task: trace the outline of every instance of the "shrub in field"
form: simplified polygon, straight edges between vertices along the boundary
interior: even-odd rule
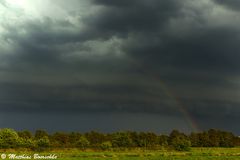
[[[94,131],[90,131],[92,132],[85,133],[84,135],[88,140],[90,142],[91,146],[96,147],[97,147],[103,143],[103,142],[107,141],[106,135],[105,134]]]
[[[147,148],[151,147],[149,148],[156,146],[158,143],[158,136],[155,134],[151,132],[144,133],[146,132],[141,132],[138,136],[138,146],[141,147],[149,147]]]
[[[189,151],[191,148],[191,144],[190,140],[187,139],[183,137],[179,136],[180,137],[176,137],[172,139],[172,143],[171,143],[174,149],[178,151]]]
[[[40,139],[46,137],[48,137],[48,133],[44,130],[36,130],[34,138],[36,139]]]
[[[19,137],[25,139],[31,139],[32,137],[32,133],[30,131],[26,130],[22,131],[17,132]]]
[[[158,137],[158,144],[161,146],[168,146],[168,139],[169,137],[165,135],[162,135]]]
[[[118,133],[113,133],[112,136],[112,143],[113,147],[131,147],[133,143],[131,138],[129,134],[126,132],[116,132]]]
[[[70,136],[66,133],[62,132],[57,132],[55,133],[51,136],[50,137],[51,146],[54,147],[59,147],[57,148],[62,147],[66,147],[70,146],[69,137]]]
[[[75,144],[79,139],[82,135],[81,133],[75,132],[71,132],[69,135],[69,143],[70,143],[73,148]]]
[[[191,141],[193,147],[230,147],[237,146],[236,140],[237,140],[233,133],[229,132],[222,131],[214,129],[210,129],[210,130],[200,133],[191,133],[191,135],[189,137]]]
[[[36,142],[34,140],[30,139],[26,139],[19,137],[21,138],[18,138],[17,144],[18,142],[18,147],[23,148],[35,149],[37,146],[36,147]]]
[[[85,136],[81,136],[77,142],[76,143],[76,147],[83,149],[86,149],[90,144],[90,143],[86,137]]]
[[[105,141],[107,142],[103,142],[100,146],[101,149],[104,150],[108,150],[112,148],[112,143],[109,141]]]
[[[50,146],[50,142],[48,137],[46,136],[45,136],[41,138],[36,141],[37,147],[40,149],[45,149],[49,147]]]
[[[17,147],[18,137],[19,139],[17,132],[12,129],[1,129],[0,132],[0,148],[13,148]]]
[[[191,148],[191,142],[188,136],[187,136],[183,133],[182,133],[177,130],[174,130],[170,133],[169,140],[168,139],[170,146],[172,146],[175,150],[180,151],[189,151]]]

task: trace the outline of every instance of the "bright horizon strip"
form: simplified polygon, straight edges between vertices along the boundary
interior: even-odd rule
[[[150,70],[146,70],[142,64],[138,61],[130,57],[128,57],[130,61],[134,63],[138,67],[146,74],[153,78],[157,81],[159,82],[161,88],[164,92],[170,99],[174,100],[175,104],[175,105],[182,115],[186,122],[188,126],[192,131],[197,132],[201,131],[201,130],[196,121],[194,117],[192,116],[191,115],[188,110],[184,107],[183,102],[181,102],[177,96],[173,94],[173,93],[165,83],[165,82],[161,80],[162,79]]]

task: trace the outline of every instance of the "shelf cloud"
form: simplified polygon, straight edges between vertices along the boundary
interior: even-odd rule
[[[194,119],[201,129],[215,128],[228,129],[239,134],[238,124],[240,111],[239,105],[240,85],[239,63],[240,19],[240,3],[236,0],[223,1],[217,0],[130,0],[79,0],[60,1],[46,0],[38,0],[34,1],[26,0],[19,1],[9,0],[0,0],[0,110],[2,114],[11,116],[22,117],[26,114],[30,117],[36,113],[39,119],[48,115],[50,120],[55,114],[55,119],[66,119],[66,124],[72,123],[72,127],[61,128],[66,130],[73,129],[86,130],[86,128],[78,128],[78,124],[89,115],[92,121],[102,115],[123,115],[124,119],[140,114],[146,117],[146,122],[138,129],[149,130],[149,123],[154,120],[148,116],[153,116],[156,122],[172,117],[171,127],[181,127],[191,132],[192,128],[183,123],[186,118],[181,111],[183,109]],[[140,119],[135,119],[136,122],[125,128],[121,123],[121,116],[116,116],[114,121],[118,121],[119,129],[130,129],[137,125]],[[5,118],[2,125],[20,128],[21,122],[16,123]],[[158,126],[161,131],[171,130],[162,123]],[[103,125],[101,130],[109,130],[114,125],[109,123],[109,128]],[[25,127],[32,129],[36,122],[30,123]],[[71,116],[76,117],[79,122],[72,122]],[[89,122],[90,128],[99,127]],[[54,129],[47,125],[46,129]],[[43,119],[41,126],[46,123]],[[68,118],[63,117],[64,112]]]

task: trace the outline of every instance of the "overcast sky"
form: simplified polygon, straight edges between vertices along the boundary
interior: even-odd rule
[[[166,133],[175,128],[184,131],[205,130],[211,128],[217,128],[232,131],[240,135],[239,122],[240,118],[240,0],[94,0],[0,0],[0,127],[10,127],[20,130],[41,128],[51,131],[82,131],[97,130],[107,132],[121,130],[154,131],[160,133]]]

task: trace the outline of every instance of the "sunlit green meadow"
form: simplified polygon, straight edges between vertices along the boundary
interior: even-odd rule
[[[188,152],[180,152],[168,150],[150,151],[139,150],[123,151],[96,151],[88,150],[84,151],[77,149],[63,149],[55,150],[40,152],[36,152],[24,150],[1,150],[1,154],[5,154],[28,155],[38,154],[46,156],[52,154],[56,155],[58,160],[240,160],[240,148],[193,148]],[[9,157],[5,158],[9,160]],[[33,160],[33,155],[32,158]]]

